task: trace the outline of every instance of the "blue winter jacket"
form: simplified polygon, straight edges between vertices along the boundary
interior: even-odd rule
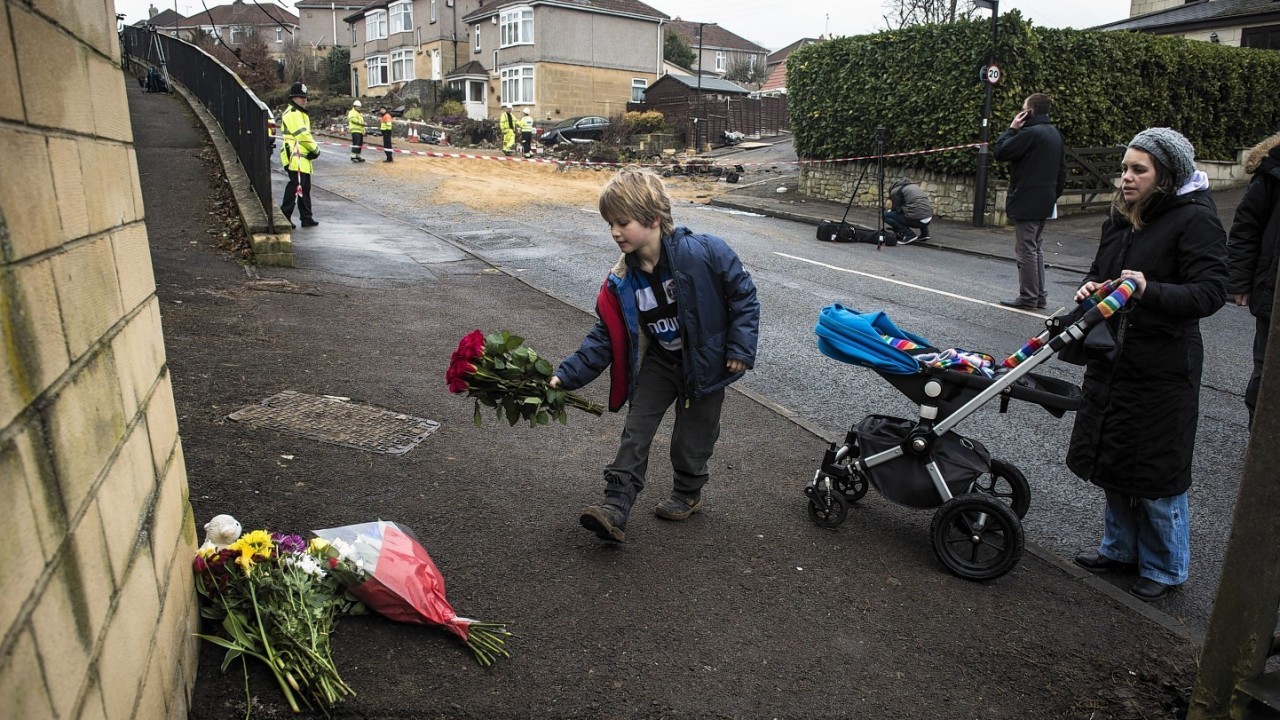
[[[753,281],[734,251],[719,237],[691,233],[687,228],[680,227],[661,240],[674,278],[683,344],[682,363],[686,390],[694,400],[725,387],[736,380],[744,373],[729,373],[726,367],[727,360],[740,360],[749,368],[754,367],[759,325],[759,306]],[[639,314],[635,299],[636,288],[643,280],[632,268],[637,259],[624,254],[605,281],[620,303],[628,331],[627,357],[629,361],[627,399],[631,398],[635,390],[644,337],[639,325]],[[577,351],[562,362],[555,372],[565,390],[573,390],[590,383],[610,365],[612,356],[609,334],[604,322],[598,320]]]

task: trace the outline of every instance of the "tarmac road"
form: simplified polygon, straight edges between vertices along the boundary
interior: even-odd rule
[[[1016,270],[1008,258],[946,252],[918,246],[882,249],[869,245],[839,246],[815,242],[811,224],[687,203],[675,208],[676,223],[728,238],[756,279],[763,307],[759,365],[739,386],[832,440],[842,437],[848,426],[871,412],[911,417],[915,409],[873,372],[833,362],[816,351],[811,330],[819,308],[836,301],[860,310],[886,309],[899,325],[944,347],[966,347],[1001,355],[1011,353],[1040,329],[1040,318],[994,304],[1016,286]],[[590,312],[603,271],[616,259],[616,250],[593,207],[529,207],[503,215],[420,202],[428,185],[377,183],[377,193],[368,192],[377,165],[351,166],[331,152],[321,158],[315,177],[317,217],[324,221],[328,199],[350,198],[377,212],[411,224],[442,240],[425,244],[385,235],[385,226],[367,243],[317,232],[294,234],[301,273],[339,273],[362,285],[430,280],[446,261],[477,257],[572,305]],[[1228,306],[1204,324],[1207,358],[1192,496],[1193,562],[1191,581],[1158,607],[1195,638],[1203,633],[1212,606],[1248,437],[1240,394],[1249,370],[1247,343],[1253,326],[1246,314]],[[1023,470],[1032,485],[1033,503],[1025,522],[1028,540],[1063,558],[1095,545],[1101,535],[1102,493],[1072,476],[1062,463],[1072,418],[1055,419],[1036,406],[1016,403],[1002,416],[993,402],[959,428]],[[790,170],[785,149],[738,151],[730,147],[719,152],[725,162],[767,157],[780,165],[749,171],[742,184],[784,182]],[[1081,275],[1075,270],[1049,270],[1051,309],[1068,303]],[[793,487],[797,509],[805,504],[800,489],[816,468],[799,460],[792,475],[775,480]],[[1043,372],[1078,382],[1080,369],[1052,361]],[[934,234],[960,240],[966,230],[959,224],[940,223]],[[873,494],[864,502],[886,502]]]

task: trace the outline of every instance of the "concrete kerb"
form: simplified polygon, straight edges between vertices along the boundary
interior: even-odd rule
[[[272,227],[288,228],[289,222],[272,202],[270,210],[272,218],[268,217],[251,185],[240,161],[217,121],[194,95],[180,83],[171,80],[172,89],[186,102],[203,126],[211,140],[232,191],[236,206],[249,239],[255,262],[263,266],[294,267],[291,233],[288,229],[272,233]],[[145,68],[149,64],[136,58],[132,60]]]

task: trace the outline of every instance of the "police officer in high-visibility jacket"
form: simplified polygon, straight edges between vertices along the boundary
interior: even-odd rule
[[[352,137],[351,162],[366,162],[361,155],[366,125],[365,120],[360,110],[362,106],[360,100],[355,100],[347,116],[348,124],[348,129]]]
[[[521,122],[521,135],[524,157],[531,157],[532,153],[532,142],[534,130],[534,121],[529,111],[526,107],[523,111],[523,116]]]
[[[303,227],[311,227],[320,224],[313,218],[310,197],[310,184],[313,160],[319,157],[319,148],[311,133],[311,123],[307,112],[308,92],[303,82],[294,82],[290,89],[290,104],[281,115],[281,135],[283,140],[280,159],[289,177],[280,209],[292,227],[296,227],[292,222],[292,214],[296,203]]]
[[[384,162],[393,162],[392,143],[392,130],[393,128],[392,117],[387,108],[383,106],[378,109],[380,129],[382,135],[384,151],[386,155]]]

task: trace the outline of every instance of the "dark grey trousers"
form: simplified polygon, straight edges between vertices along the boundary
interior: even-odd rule
[[[724,391],[720,390],[696,401],[688,400],[679,368],[650,355],[643,360],[615,460],[604,469],[605,484],[632,483],[637,493],[644,487],[651,444],[668,408],[674,403],[676,410],[671,442],[670,457],[674,475],[673,491],[677,496],[690,497],[698,494],[709,478],[708,462],[719,436]]]
[[[1015,220],[1015,253],[1019,276],[1019,292],[1017,300],[1026,304],[1047,304],[1047,291],[1045,285],[1045,274],[1042,247],[1042,235],[1046,220]]]

